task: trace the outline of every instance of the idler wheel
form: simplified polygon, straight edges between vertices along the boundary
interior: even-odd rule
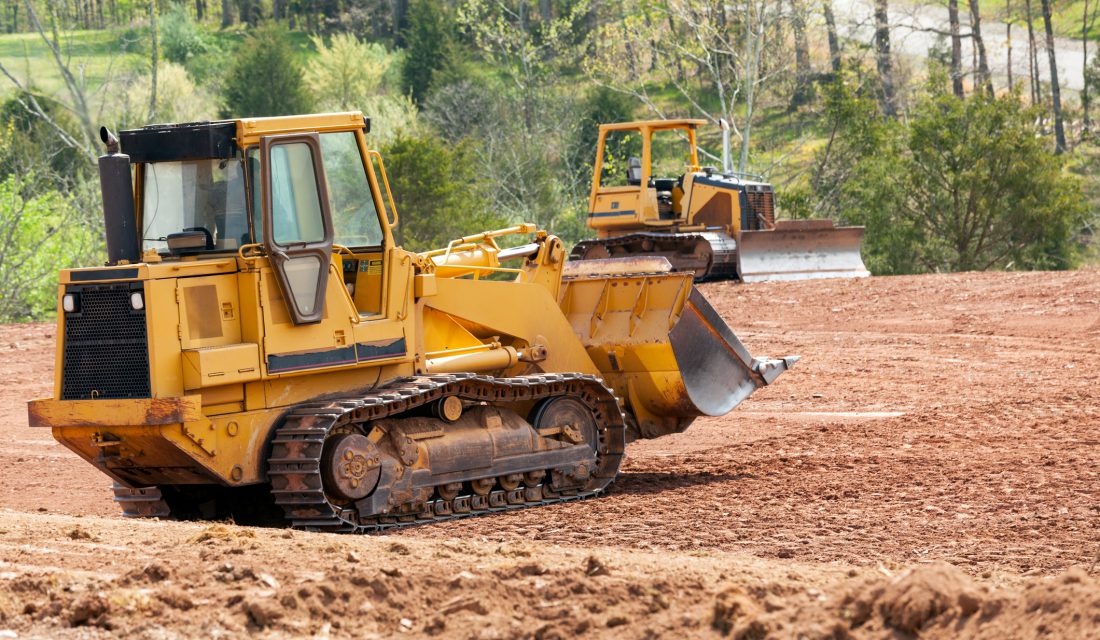
[[[323,483],[326,493],[339,499],[353,501],[366,497],[373,491],[378,483],[381,471],[379,450],[366,436],[357,433],[337,435],[326,443],[325,451],[321,462]]]
[[[595,417],[584,403],[576,399],[564,396],[552,398],[542,403],[536,410],[531,424],[539,431],[548,431],[559,430],[559,439],[572,444],[586,443],[595,451],[598,447],[598,431]]]

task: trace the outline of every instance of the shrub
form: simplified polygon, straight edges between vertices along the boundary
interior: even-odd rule
[[[222,95],[225,105],[224,116],[229,117],[257,117],[299,114],[312,111],[313,101],[303,81],[303,69],[295,53],[287,30],[280,25],[267,25],[258,29],[242,43],[235,53],[232,64],[225,77]]]

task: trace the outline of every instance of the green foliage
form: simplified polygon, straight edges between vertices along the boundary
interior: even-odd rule
[[[312,111],[313,101],[303,81],[304,71],[296,55],[286,28],[280,25],[271,24],[259,28],[240,45],[233,58],[233,63],[226,75],[222,95],[225,105],[224,116],[229,117],[258,117],[300,114]]]
[[[1063,170],[1062,159],[1054,155],[1036,129],[1034,113],[1013,93],[992,100],[977,94],[960,101],[934,81],[927,96],[918,101],[907,123],[880,118],[872,98],[859,95],[844,79],[826,89],[826,116],[831,125],[831,137],[818,155],[811,184],[813,213],[867,226],[864,253],[870,269],[877,274],[998,269],[1062,269],[1072,267],[1077,256],[1072,237],[1085,218],[1079,179]]]
[[[383,149],[389,181],[400,216],[399,237],[405,249],[420,251],[443,247],[451,240],[478,231],[499,228],[508,224],[501,218],[489,213],[485,193],[489,187],[481,181],[475,158],[468,144],[448,145],[435,137],[402,135]]]
[[[405,33],[406,55],[402,69],[402,82],[404,90],[419,105],[423,103],[431,88],[436,75],[448,67],[455,52],[444,5],[428,0],[413,0],[409,6],[409,25]]]
[[[328,45],[319,36],[311,39],[318,53],[306,65],[306,82],[310,90],[317,99],[317,109],[343,111],[362,109],[368,98],[383,93],[382,81],[393,61],[393,57],[388,53],[383,45],[361,41],[351,34],[333,35]]]
[[[38,320],[49,316],[56,308],[57,284],[56,269],[78,266],[96,252],[100,239],[90,225],[80,224],[78,213],[67,197],[56,191],[39,188],[33,195],[28,195],[34,180],[33,176],[22,178],[15,174],[10,174],[0,182],[0,287],[5,292],[0,298],[0,321],[8,322]]]
[[[574,125],[569,166],[573,169],[573,178],[577,183],[578,192],[583,192],[590,185],[592,169],[598,140],[598,127],[602,124],[606,124],[633,120],[637,107],[637,102],[631,96],[604,86],[596,86],[589,90],[579,105],[578,117]]]
[[[159,19],[159,41],[164,56],[167,60],[180,64],[185,64],[193,58],[207,52],[210,47],[202,32],[196,25],[186,7],[180,3],[175,3],[168,12]]]
[[[85,159],[78,149],[60,143],[57,131],[26,109],[32,98],[56,124],[74,138],[78,136],[79,126],[65,108],[55,100],[49,97],[34,93],[30,94],[15,94],[0,104],[0,122],[4,123],[3,139],[4,143],[0,150],[0,177],[14,173],[25,174],[36,172],[54,188],[63,189],[84,174],[87,168]]]

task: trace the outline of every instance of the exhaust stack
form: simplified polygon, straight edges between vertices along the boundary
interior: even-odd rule
[[[106,236],[106,244],[109,264],[117,264],[121,262],[136,263],[140,261],[140,245],[136,225],[136,216],[129,156],[120,152],[118,138],[105,127],[101,127],[100,135],[107,152],[98,159]]]
[[[730,123],[724,118],[719,120],[720,126],[722,130],[722,173],[728,175],[732,174],[731,142]]]

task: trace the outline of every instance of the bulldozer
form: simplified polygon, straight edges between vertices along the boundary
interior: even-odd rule
[[[663,256],[672,264],[674,270],[693,273],[697,281],[731,279],[746,282],[870,276],[859,254],[864,227],[836,227],[831,220],[776,220],[773,186],[732,172],[729,149],[729,126],[723,121],[723,171],[700,165],[696,130],[708,122],[697,118],[604,124],[600,126],[586,226],[598,233],[596,238],[579,242],[571,249],[571,261],[637,256]]]
[[[270,516],[301,530],[363,532],[597,496],[615,480],[628,441],[682,432],[699,416],[721,416],[789,368],[797,358],[754,358],[685,275],[659,257],[569,263],[561,240],[528,224],[472,234],[431,252],[407,252],[394,241],[399,218],[381,155],[367,146],[370,120],[355,112],[148,126],[118,133],[100,130],[107,151],[99,160],[107,254],[106,265],[61,270],[59,277],[54,397],[29,402],[28,419],[110,478],[124,516],[263,521]]]

